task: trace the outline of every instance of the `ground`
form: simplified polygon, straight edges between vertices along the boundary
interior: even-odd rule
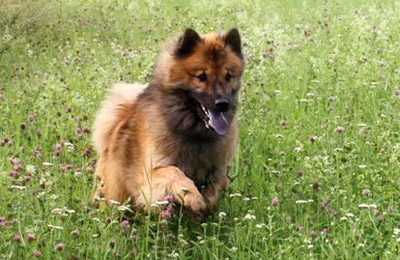
[[[400,240],[400,45],[400,2],[392,0],[261,1],[257,0],[185,1],[181,0],[121,1],[44,1],[2,0],[0,9],[0,259],[29,259],[40,255],[44,259],[110,259],[135,257],[145,259],[398,259]],[[96,157],[90,139],[93,117],[110,84],[119,81],[146,83],[156,58],[166,39],[180,33],[189,26],[200,32],[223,31],[236,26],[242,34],[247,67],[242,82],[239,118],[240,140],[235,163],[230,172],[233,184],[224,195],[215,214],[202,224],[189,222],[178,213],[146,216],[139,215],[123,220],[124,212],[131,210],[126,206],[116,205],[107,211],[93,208],[90,201],[94,188],[93,164]]]

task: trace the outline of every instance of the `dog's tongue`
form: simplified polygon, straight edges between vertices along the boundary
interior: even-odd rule
[[[228,129],[229,124],[226,118],[225,117],[223,112],[210,111],[209,116],[209,124],[217,134],[222,135],[220,136],[225,135]]]

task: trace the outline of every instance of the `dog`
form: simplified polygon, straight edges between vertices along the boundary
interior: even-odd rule
[[[95,198],[122,203],[129,199],[132,204],[145,209],[157,201],[162,201],[167,194],[174,198],[175,202],[192,212],[202,214],[209,214],[215,211],[221,191],[229,186],[228,169],[233,160],[237,143],[238,133],[236,114],[241,77],[244,71],[244,62],[240,35],[238,29],[234,28],[223,34],[212,33],[201,35],[192,29],[186,29],[182,35],[168,44],[155,65],[149,86],[137,84],[118,84],[112,89],[95,118],[92,140],[99,156],[96,166],[95,173],[101,182],[94,194]]]

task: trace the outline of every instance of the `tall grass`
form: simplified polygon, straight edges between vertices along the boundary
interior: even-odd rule
[[[140,259],[347,259],[397,259],[399,254],[400,228],[399,177],[400,159],[400,77],[399,22],[400,4],[396,1],[332,1],[260,1],[256,0],[210,1],[42,1],[2,0],[0,8],[0,259],[28,259],[40,254],[43,259],[107,259],[136,257]],[[189,222],[177,211],[171,219],[164,220],[158,215],[134,215],[127,221],[123,218],[127,207],[115,206],[108,210],[99,210],[91,206],[90,201],[94,186],[93,166],[96,155],[92,150],[90,135],[93,116],[110,85],[118,81],[147,83],[155,60],[164,41],[191,26],[200,32],[225,30],[237,26],[243,38],[247,66],[241,91],[240,130],[240,143],[234,166],[231,170],[232,185],[222,198],[217,212],[202,224]]]

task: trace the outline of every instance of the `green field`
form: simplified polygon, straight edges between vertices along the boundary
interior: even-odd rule
[[[400,259],[400,2],[392,0],[363,1],[359,0],[294,0],[274,1],[252,0],[190,1],[178,0],[124,1],[64,0],[56,1],[0,0],[0,259],[29,259],[39,255],[43,259],[127,259],[133,257],[140,259]],[[90,202],[94,187],[93,167],[96,157],[90,139],[93,116],[110,85],[115,82],[148,82],[154,62],[165,40],[184,31],[189,26],[200,32],[223,31],[236,26],[241,32],[247,65],[240,96],[241,107],[239,112],[240,142],[234,166],[231,170],[232,184],[221,200],[217,212],[203,223],[192,223],[177,213],[170,219],[162,221],[159,215],[137,215],[124,222],[124,211],[116,205],[109,210],[100,210],[92,207]]]

